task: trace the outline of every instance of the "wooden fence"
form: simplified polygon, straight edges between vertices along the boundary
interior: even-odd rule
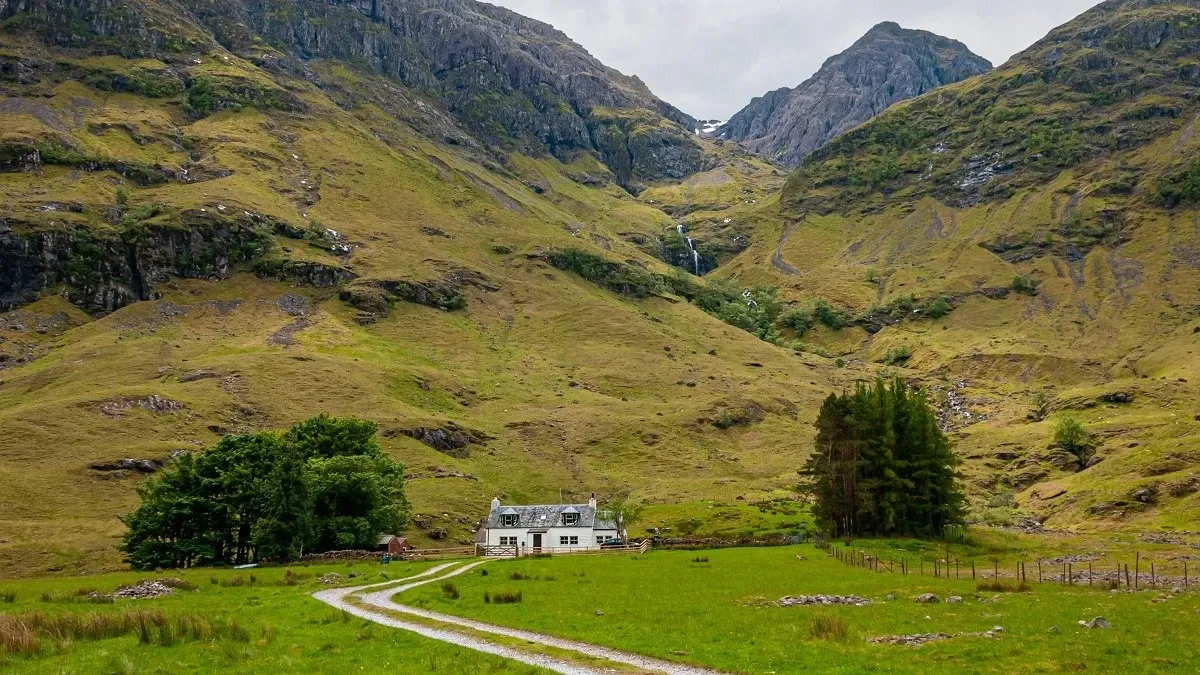
[[[975,559],[964,561],[946,556],[929,561],[923,558],[912,560],[905,557],[884,559],[861,550],[854,550],[832,545],[826,549],[828,555],[848,565],[881,573],[928,575],[938,578],[1000,581],[1007,578],[1020,583],[1036,582],[1098,587],[1105,589],[1141,589],[1178,588],[1188,592],[1193,577],[1187,559],[1172,564],[1156,561],[1143,560],[1140,552],[1135,552],[1132,572],[1129,564],[1115,563],[1100,565],[1085,561],[1065,563],[1039,560],[1032,564],[1022,561],[1006,563],[1003,570],[998,561],[992,560],[977,566]]]

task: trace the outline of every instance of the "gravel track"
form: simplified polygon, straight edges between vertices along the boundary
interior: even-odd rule
[[[569,675],[586,675],[605,672],[543,655],[528,653],[457,632],[404,621],[382,611],[376,611],[346,602],[346,596],[375,588],[388,588],[359,596],[364,604],[389,612],[396,612],[564,650],[631,666],[647,671],[672,675],[719,675],[719,671],[676,663],[528,631],[508,628],[406,606],[392,601],[393,596],[422,585],[438,582],[463,574],[488,561],[482,561],[461,566],[442,575],[436,576],[460,563],[449,563],[437,566],[421,574],[407,579],[353,588],[332,589],[313,594],[318,600],[356,616],[384,625],[410,631],[429,638]]]

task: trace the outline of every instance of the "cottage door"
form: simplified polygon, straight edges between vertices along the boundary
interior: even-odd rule
[[[541,533],[534,533],[533,536],[533,549],[535,553],[540,553],[542,548],[543,536]]]

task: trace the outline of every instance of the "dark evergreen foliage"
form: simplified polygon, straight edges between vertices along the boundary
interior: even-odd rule
[[[376,424],[356,419],[321,416],[298,424],[286,432],[267,432],[244,436],[228,436],[204,453],[183,456],[138,490],[142,503],[136,511],[123,519],[128,529],[120,546],[130,564],[137,569],[169,568],[202,565],[295,560],[306,552],[373,548],[379,534],[399,532],[408,520],[409,505],[404,490],[404,466],[385,455],[375,441]]]
[[[881,379],[872,385],[860,384],[853,394],[831,395],[823,405],[817,423],[816,450],[801,472],[815,501],[814,514],[820,527],[834,537],[870,535],[879,536],[906,535],[941,537],[948,526],[962,524],[964,499],[957,484],[957,459],[924,394],[897,378],[889,382]]]

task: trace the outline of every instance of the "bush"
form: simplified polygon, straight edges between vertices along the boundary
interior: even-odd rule
[[[925,315],[932,319],[940,319],[952,312],[953,308],[948,299],[943,297],[934,300],[925,307]]]
[[[1072,417],[1068,417],[1061,420],[1058,424],[1055,431],[1055,442],[1064,450],[1077,457],[1081,469],[1085,467],[1088,460],[1094,454],[1092,437],[1078,420]]]
[[[704,564],[709,563],[709,558],[706,556],[700,556],[692,559],[692,563],[700,564]]]
[[[447,599],[456,600],[460,598],[459,588],[454,583],[446,582],[441,587],[443,594]]]
[[[806,333],[813,327],[814,319],[812,312],[801,308],[796,308],[788,311],[781,315],[778,321],[778,325],[782,328],[792,330],[798,338]]]
[[[15,602],[16,597],[16,593],[13,591],[0,591],[0,603],[11,604]]]
[[[899,366],[908,362],[912,356],[912,351],[910,347],[905,345],[891,349],[887,352],[881,361],[882,364],[890,366]]]
[[[840,330],[844,328],[846,324],[846,319],[844,313],[840,310],[836,309],[825,300],[821,299],[815,303],[814,311],[818,319],[826,326],[834,330]]]
[[[1015,292],[1031,296],[1036,295],[1039,291],[1040,282],[1018,274],[1014,279],[1011,286],[1011,290]]]
[[[521,581],[528,580],[532,579],[532,576],[523,573],[519,571],[513,571],[510,575],[511,580],[516,581]]]
[[[833,641],[845,641],[848,637],[849,631],[845,620],[840,617],[827,615],[816,615],[809,624],[809,634],[811,638]]]

